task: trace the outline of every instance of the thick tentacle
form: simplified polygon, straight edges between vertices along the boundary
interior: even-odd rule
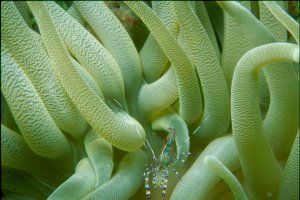
[[[28,27],[27,25],[20,15],[12,2],[1,2],[1,38],[2,44],[11,54],[20,67],[28,77],[34,86],[45,105],[45,106],[58,126],[63,130],[73,135],[82,136],[88,127],[87,123],[78,111],[64,90],[56,76],[53,70],[52,64],[44,48],[40,35]],[[14,27],[10,25],[14,23]]]
[[[48,11],[44,3],[45,2],[28,2],[29,6],[33,12],[37,20],[41,33],[43,41],[47,49],[48,53],[54,64],[54,70],[64,88],[78,109],[92,127],[114,146],[123,150],[129,151],[133,151],[140,148],[143,144],[145,139],[145,132],[139,123],[134,119],[128,116],[119,115],[115,115],[97,95],[87,87],[86,83],[82,81],[78,73],[72,65],[70,57],[56,29],[51,16]]]
[[[82,25],[84,26],[86,23],[82,16],[76,7],[74,3],[73,3],[67,11],[72,17]]]
[[[126,94],[126,97],[129,103],[131,103],[134,105],[129,105],[130,109],[133,113],[136,113],[135,109],[135,104],[138,91],[142,83],[142,72],[140,59],[137,51],[132,40],[126,30],[117,18],[109,9],[104,2],[83,2],[77,1],[79,2],[74,2],[77,8],[83,17],[87,22],[93,29],[104,45],[107,50],[111,53],[116,60],[122,72],[124,78],[124,82]]]
[[[272,151],[271,146],[264,133],[268,130],[267,127],[263,127],[263,123],[261,117],[257,94],[257,77],[260,69],[266,65],[275,62],[290,61],[299,62],[299,48],[297,45],[284,43],[274,43],[272,44],[262,45],[247,52],[241,59],[237,65],[234,75],[232,86],[232,123],[233,133],[240,157],[242,168],[250,187],[255,195],[259,198],[275,198],[277,195],[279,183],[282,171]],[[284,99],[286,97],[279,97]],[[295,124],[296,126],[299,120]]]
[[[253,48],[260,45],[268,43],[275,42],[275,40],[271,34],[265,26],[246,8],[242,5],[237,2],[229,1],[217,1],[224,11],[224,44],[221,58],[221,62],[224,73],[227,83],[229,91],[231,90],[231,86],[233,74],[235,68],[237,63],[244,53]]]
[[[46,180],[53,185],[60,183],[61,181],[69,175],[70,171],[64,170],[60,166],[54,167],[51,160],[43,157],[41,157],[36,154],[29,148],[24,139],[21,135],[9,129],[1,124],[1,166],[4,166],[14,168],[25,171],[32,175],[40,177],[41,179]],[[65,160],[69,162],[69,159]]]
[[[225,80],[217,55],[206,31],[194,12],[189,2],[179,1],[175,1],[173,4],[180,28],[180,33],[179,37],[186,43],[183,48],[191,61],[196,68],[201,84],[204,101],[204,112],[200,126],[196,133],[199,138],[213,138],[225,134],[229,126],[230,114],[230,108],[229,95]]]
[[[284,170],[279,190],[279,198],[280,200],[289,199],[299,199],[299,130],[296,138],[295,139],[291,152]]]
[[[75,173],[71,176],[54,190],[54,191],[47,199],[51,200],[64,199],[72,199],[77,200],[81,199],[85,196],[92,192],[95,188],[96,182],[96,177],[94,169],[88,158],[82,158],[78,163],[75,170]]]
[[[204,158],[204,162],[208,168],[223,179],[229,186],[236,200],[247,200],[247,197],[240,183],[239,182],[229,169],[218,159],[214,156],[210,155],[212,156],[207,156]]]
[[[129,199],[138,189],[142,185],[142,181],[141,177],[143,176],[144,165],[147,160],[147,156],[143,151],[139,150],[139,151],[128,153],[122,160],[116,173],[109,182],[106,183],[95,190],[83,199],[88,200],[99,199],[114,200],[118,200]]]
[[[188,59],[182,48],[179,45],[174,37],[170,31],[165,28],[163,23],[160,19],[148,6],[141,2],[125,2],[143,21],[157,40],[163,50],[173,65],[175,70],[179,92],[180,109],[179,112],[183,119],[189,124],[193,123],[201,116],[202,110],[201,96],[199,87],[196,75],[192,64]]]
[[[95,38],[83,27],[79,24],[54,2],[48,1],[46,5],[52,16],[56,27],[64,43],[70,52],[78,61],[90,74],[95,80],[106,98],[112,99],[116,99],[126,110],[127,108],[125,97],[124,82],[123,76],[118,64],[114,58],[108,50]]]
[[[67,155],[71,152],[70,143],[54,122],[37,92],[28,78],[8,52],[1,46],[1,90],[11,110],[21,132],[29,147],[37,154],[41,156],[56,159]]]
[[[238,153],[235,145],[232,136],[223,136],[225,137],[220,137],[214,140],[207,146],[194,163],[181,179],[176,186],[172,194],[170,200],[192,199],[190,200],[204,199],[212,187],[217,184],[220,179],[220,177],[215,174],[208,169],[204,163],[204,158],[209,155],[213,155],[217,157],[226,167],[233,171],[238,169],[240,165],[239,162]]]
[[[143,69],[143,74],[145,79],[147,83],[151,83],[157,80],[161,75],[168,65],[168,59],[158,43],[152,33],[150,32],[148,37],[144,45],[139,54],[140,56]],[[178,33],[177,24],[175,15],[174,10],[170,1],[152,1],[152,8],[156,14],[160,17],[162,21],[168,29],[172,32],[175,38]]]
[[[299,23],[293,19],[290,15],[281,8],[275,1],[271,2],[272,1],[268,2],[264,2],[265,5],[278,20],[280,22],[285,26],[294,38],[296,41],[299,46]]]
[[[263,1],[256,2],[259,4],[259,17],[260,21],[264,24],[273,35],[277,42],[286,42],[287,40],[287,31],[286,29],[276,18],[269,10],[264,4]],[[277,1],[277,3],[281,5],[283,8],[284,1]]]
[[[220,49],[218,45],[216,34],[214,31],[211,21],[211,19],[209,18],[207,10],[204,4],[204,1],[194,1],[195,7],[195,12],[197,15],[207,34],[213,46],[218,59],[220,62],[220,55],[221,57]]]
[[[113,155],[112,146],[103,138],[97,134],[94,130],[90,130],[86,135],[84,141],[85,145],[85,149],[89,158],[90,161],[95,171],[96,180],[96,184],[95,188],[97,188],[104,184],[104,183],[108,182],[111,177],[113,168]]]
[[[171,66],[167,72],[160,78],[154,82],[150,84],[143,84],[140,89],[138,96],[138,108],[140,116],[145,118],[150,117],[159,112],[162,111],[168,107],[178,99],[178,90],[176,78],[174,68]]]

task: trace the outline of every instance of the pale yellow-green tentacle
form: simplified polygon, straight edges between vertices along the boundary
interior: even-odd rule
[[[263,45],[253,49],[248,52],[242,57],[238,63],[234,74],[232,86],[232,126],[234,138],[240,155],[241,165],[246,179],[252,191],[256,197],[261,199],[276,198],[278,191],[279,182],[281,177],[282,171],[272,151],[271,146],[265,134],[267,127],[263,127],[257,94],[257,84],[258,74],[261,68],[270,63],[275,62],[290,61],[299,62],[299,48],[297,45],[284,43],[273,43],[271,44]]]
[[[246,200],[248,199],[241,185],[237,179],[233,174],[219,159],[212,155],[211,155],[204,157],[204,162],[207,167],[212,171],[219,176],[227,183],[231,190],[234,196],[235,200]]]
[[[237,170],[240,166],[239,162],[238,153],[232,136],[223,136],[225,137],[220,137],[214,140],[205,148],[197,159],[190,168],[184,175],[181,180],[176,186],[171,196],[170,200],[179,200],[186,199],[193,200],[204,199],[209,192],[211,188],[217,184],[220,178],[207,167],[204,162],[205,157],[212,155],[216,156],[226,167],[232,171]]]
[[[65,199],[80,200],[87,195],[92,192],[95,188],[96,182],[96,178],[94,169],[89,159],[87,158],[82,158],[78,163],[75,170],[75,173],[62,183],[51,193],[47,199],[50,200],[56,200],[61,199],[61,200]]]
[[[165,109],[168,107],[178,99],[178,90],[174,67],[173,69],[172,65],[167,72],[160,78],[154,82],[150,84],[145,84],[141,86],[138,96],[138,109],[140,113],[140,116],[145,117],[152,117],[150,116]]]
[[[14,3],[20,14],[28,26],[28,27],[32,28],[32,25],[31,20],[29,14],[29,8],[26,3],[25,1],[15,1]]]
[[[204,101],[204,114],[196,134],[200,138],[212,138],[224,134],[228,129],[230,117],[230,106],[228,90],[226,86],[226,82],[217,56],[210,40],[203,26],[192,9],[189,2],[178,1],[173,3],[174,9],[179,23],[182,40],[186,43],[183,47],[193,65],[195,65],[201,84]]]
[[[66,46],[70,52],[78,61],[91,75],[95,80],[106,98],[115,99],[125,108],[127,108],[125,97],[124,82],[123,76],[121,71],[117,63],[113,57],[100,42],[95,39],[86,29],[79,24],[71,17],[61,8],[54,2],[46,2],[47,7],[53,17],[54,22],[57,29],[60,35]]]
[[[76,7],[74,3],[73,3],[67,11],[71,16],[83,26],[86,24],[86,23],[80,13]]]
[[[178,44],[171,32],[164,27],[163,23],[157,15],[146,5],[142,2],[125,2],[143,21],[157,40],[163,50],[173,65],[175,70],[179,92],[180,109],[179,112],[183,119],[189,124],[193,123],[201,116],[202,110],[201,96],[199,87],[196,75],[193,66],[188,59],[182,48]]]
[[[96,188],[97,188],[107,182],[108,182],[111,177],[113,168],[113,153],[112,146],[103,138],[97,134],[94,130],[90,130],[87,134],[84,140],[85,148],[86,152],[91,163],[95,171],[96,182],[95,187]]]
[[[299,130],[298,133],[296,137],[290,154],[286,165],[283,174],[279,190],[279,198],[280,200],[289,199],[299,199]]]
[[[54,70],[64,88],[78,109],[92,127],[114,146],[123,150],[132,151],[139,149],[143,145],[145,138],[145,132],[139,123],[134,119],[128,116],[116,115],[106,106],[102,99],[87,87],[86,83],[83,82],[77,71],[73,67],[70,57],[56,29],[51,16],[48,11],[44,2],[28,2],[30,8],[34,14],[37,20],[43,41],[47,49],[49,56],[53,62]]]
[[[52,117],[58,126],[63,130],[75,136],[82,136],[88,127],[88,124],[80,114],[60,84],[55,74],[51,65],[51,61],[48,56],[44,48],[39,34],[38,34],[28,27],[20,15],[12,2],[1,2],[1,36],[2,44],[12,55],[15,60],[31,81]]]
[[[65,176],[61,173],[68,174],[67,170],[63,172],[59,167],[54,169],[51,164],[51,160],[44,157],[40,157],[31,150],[24,139],[21,135],[9,129],[1,124],[1,165],[4,166],[26,171],[32,175],[40,177],[49,181],[49,183],[58,183],[63,179],[59,178]],[[54,177],[53,174],[55,173],[57,174]],[[45,173],[46,170],[50,173]]]
[[[260,21],[264,24],[273,35],[277,42],[286,42],[287,40],[287,31],[286,29],[276,18],[268,9],[264,4],[263,1],[259,1],[259,17]],[[278,1],[278,4],[282,4],[280,5],[283,6],[283,1]]]
[[[144,166],[147,160],[147,156],[143,151],[139,150],[139,151],[128,153],[122,160],[118,168],[116,173],[109,182],[101,186],[91,193],[84,199],[87,200],[103,199],[110,200],[118,200],[129,199],[138,189],[142,184],[142,178],[144,170]]]
[[[294,38],[299,46],[299,23],[296,21],[287,13],[274,1],[266,1],[262,3],[266,4],[265,5],[277,19],[278,21],[284,25]]]
[[[220,62],[220,57],[221,55],[219,47],[217,41],[216,35],[213,29],[213,27],[210,18],[209,18],[207,10],[205,6],[204,1],[194,1],[195,7],[195,12],[197,15],[207,34],[213,46],[218,59]]]
[[[150,32],[148,37],[139,54],[140,55],[143,71],[144,78],[147,83],[151,83],[158,79],[162,74],[168,65],[168,59],[158,43],[152,33]],[[174,10],[170,1],[152,1],[152,8],[154,11],[160,18],[164,23],[167,28],[176,36],[178,32],[178,28],[175,15]]]
[[[135,109],[135,104],[138,90],[142,83],[142,72],[140,59],[137,51],[132,40],[126,30],[115,15],[111,12],[104,2],[98,1],[100,2],[84,2],[76,1],[75,4],[80,13],[87,22],[93,29],[107,50],[110,52],[117,62],[121,70],[123,75],[126,94],[127,102],[133,105],[128,105],[130,109],[135,116],[136,113]]]
[[[1,44],[1,90],[11,110],[21,132],[29,147],[37,154],[41,156],[56,159],[70,153],[70,144],[64,135],[56,125],[34,87],[25,74],[19,67],[15,60],[11,57]]]

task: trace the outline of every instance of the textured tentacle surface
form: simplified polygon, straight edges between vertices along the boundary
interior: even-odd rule
[[[41,156],[53,158],[58,158],[69,153],[70,153],[70,144],[52,119],[40,97],[28,78],[20,68],[16,62],[1,45],[1,89],[17,123],[24,138],[34,152]]]
[[[211,20],[208,15],[207,9],[204,4],[204,1],[196,1],[194,2],[195,6],[195,11],[200,21],[204,27],[205,31],[206,31],[209,38],[213,46],[219,61],[220,61],[221,52],[217,41],[217,38],[212,25]]]
[[[96,190],[84,199],[97,199],[118,200],[127,199],[134,194],[137,190],[142,184],[142,180],[141,178],[143,174],[144,164],[147,160],[146,155],[143,151],[133,152],[129,153],[124,157],[119,166],[117,172],[110,181],[96,189]]]
[[[296,21],[281,8],[280,7],[277,3],[273,1],[274,2],[264,2],[264,3],[267,7],[278,20],[280,22],[285,26],[292,35],[299,45],[299,23]]]
[[[173,199],[177,200],[282,199],[299,199],[299,19],[298,2],[207,1],[203,2],[151,1],[136,2],[108,1],[79,2],[67,1],[16,2],[2,1],[1,6],[1,179],[3,200],[70,199],[112,200]]]
[[[94,130],[90,130],[87,134],[84,140],[85,144],[85,148],[87,152],[87,154],[93,167],[95,171],[96,181],[95,188],[97,188],[103,184],[110,180],[113,168],[113,157],[112,146],[106,141],[97,134]]]
[[[268,28],[273,35],[277,42],[286,42],[287,40],[287,31],[284,27],[276,18],[268,9],[264,4],[262,1],[260,2],[259,3],[259,18],[262,23]],[[284,3],[283,1],[282,1],[278,1],[279,5],[280,3],[282,8]]]
[[[54,25],[51,17],[44,3],[38,2],[33,3],[30,2],[29,6],[35,14],[37,18],[38,24],[40,24],[40,28],[42,37],[50,57],[54,60],[55,71],[66,91],[81,113],[95,130],[100,133],[109,141],[119,148],[129,151],[135,150],[141,147],[145,138],[145,133],[139,123],[132,118],[129,120],[135,124],[131,124],[123,119],[130,116],[125,116],[122,118],[116,116],[94,92],[90,91],[84,82],[80,78],[78,72],[74,70],[70,57]],[[104,121],[113,122],[115,123],[114,129]],[[95,102],[96,106],[92,106],[91,102]],[[99,118],[101,115],[106,117],[101,119]],[[47,37],[50,33],[51,37]],[[64,76],[68,73],[68,77]],[[90,103],[83,103],[88,102]]]
[[[52,15],[57,29],[60,35],[66,46],[71,53],[78,61],[91,75],[97,83],[101,90],[104,94],[106,98],[115,99],[119,102],[126,108],[124,85],[124,80],[120,69],[117,63],[110,53],[103,47],[99,41],[98,41],[71,17],[59,7],[56,3],[52,2],[47,2],[47,7]],[[75,32],[71,30],[76,30]],[[68,25],[66,28],[66,24]]]
[[[233,133],[241,158],[241,164],[244,171],[246,171],[246,179],[248,179],[250,187],[255,191],[257,197],[264,198],[274,198],[277,194],[279,183],[281,176],[282,170],[278,165],[269,143],[265,135],[259,109],[258,99],[253,100],[253,97],[257,96],[257,73],[259,72],[260,68],[267,64],[278,61],[289,61],[299,62],[299,57],[297,58],[299,51],[298,46],[291,44],[277,43],[263,45],[247,52],[241,59],[238,64],[234,75],[232,89],[232,115]],[[256,54],[256,60],[250,59]],[[268,176],[262,172],[268,171]],[[252,100],[248,101],[251,96]]]
[[[42,41],[40,36],[26,25],[24,21],[18,13],[12,2],[3,2],[1,5],[1,23],[3,24],[1,27],[1,40],[6,48],[12,55],[18,64],[30,80],[39,94],[49,112],[58,126],[68,133],[75,135],[82,135],[88,126],[87,124],[61,86],[55,74],[51,65],[51,61],[44,49]],[[9,25],[14,24],[14,27]]]
[[[201,101],[200,90],[197,82],[197,78],[195,73],[194,68],[188,59],[186,55],[180,46],[179,46],[174,37],[164,26],[158,16],[148,7],[144,3],[140,2],[125,2],[144,22],[150,30],[159,43],[171,62],[174,66],[175,71],[177,80],[177,84],[179,89],[180,109],[180,114],[183,118],[186,121],[190,124],[196,121],[200,117],[201,111]]]
[[[75,173],[71,176],[57,188],[56,189],[48,198],[49,200],[64,199],[81,199],[95,189],[96,182],[96,178],[94,169],[91,164],[90,160],[87,158],[83,158],[83,159],[79,161],[76,167],[75,172]],[[82,185],[82,183],[84,180],[86,184]]]
[[[178,99],[178,91],[177,82],[176,80],[174,68],[171,66],[167,72],[160,78],[154,82],[150,84],[146,84],[142,85],[138,95],[138,107],[140,114],[146,116],[150,116],[167,108],[168,107]]]
[[[221,178],[215,174],[208,169],[204,163],[205,157],[209,155],[213,155],[217,157],[225,166],[231,170],[236,170],[239,166],[238,153],[232,137],[231,136],[219,137],[221,138],[216,139],[207,146],[184,176],[182,178],[175,188],[172,194],[170,199],[189,199],[193,200],[200,199],[205,199],[205,197],[209,191]]]
[[[215,156],[207,156],[204,158],[204,162],[208,168],[222,178],[229,186],[236,200],[247,200],[247,198],[245,193],[243,190],[241,185],[236,178],[227,167],[222,164]]]
[[[297,136],[298,137],[296,137],[289,157],[283,173],[282,181],[280,185],[279,192],[279,199],[299,199],[299,148],[299,130]]]
[[[113,55],[117,62],[122,72],[124,78],[124,82],[127,99],[131,102],[134,102],[136,99],[138,90],[142,82],[142,77],[141,64],[139,56],[137,51],[130,37],[126,30],[119,21],[113,13],[107,7],[104,2],[82,2],[78,1],[80,2],[75,2],[76,7],[87,22],[94,30],[95,32],[109,52]],[[135,105],[128,105],[134,114],[135,112]]]
[[[166,67],[168,63],[168,59],[164,52],[159,45],[156,40],[154,36],[150,33],[144,45],[139,54],[140,56],[143,69],[143,73],[145,80],[149,83],[153,82],[159,78]],[[175,37],[178,33],[178,24],[175,15],[174,10],[170,1],[166,1],[162,2],[152,1],[152,7],[154,11],[161,19],[164,23],[167,28],[172,32]]]
[[[211,42],[203,26],[194,13],[189,2],[173,2],[175,13],[177,17],[180,29],[182,39],[187,44],[183,48],[187,53],[188,57],[195,66],[201,83],[204,100],[204,112],[202,117],[202,121],[196,134],[203,138],[208,137],[212,138],[215,136],[224,134],[228,128],[230,116],[229,107],[229,97],[228,90],[226,86],[226,82],[218,59]],[[186,15],[188,13],[193,13],[193,14]],[[203,48],[196,48],[200,46]]]
[[[51,160],[43,157],[41,157],[36,154],[27,146],[26,142],[23,137],[19,134],[9,129],[1,124],[1,162],[2,166],[19,169],[19,170],[23,170],[32,174],[35,176],[43,177],[41,178],[49,180],[54,183],[60,181],[58,177],[53,176],[53,172],[61,176],[61,172],[59,168],[54,168],[51,164]],[[52,171],[52,173],[45,174],[44,171]]]

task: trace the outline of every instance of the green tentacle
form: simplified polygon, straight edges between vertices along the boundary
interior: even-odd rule
[[[26,3],[27,2],[21,1],[15,1],[14,4],[18,10],[20,14],[28,26],[28,27],[32,28],[32,25],[31,20],[29,14],[29,8]]]
[[[190,168],[184,175],[181,180],[176,186],[172,194],[170,199],[172,200],[191,199],[189,200],[205,199],[207,194],[213,186],[217,184],[221,177],[218,176],[209,169],[207,167],[204,163],[205,157],[212,155],[216,156],[226,167],[232,171],[237,170],[240,166],[239,164],[238,153],[235,145],[232,136],[223,136],[225,137],[220,137],[214,140],[205,148],[197,159]]]
[[[107,182],[108,182],[111,177],[112,172],[113,168],[113,163],[112,156],[113,158],[113,153],[111,145],[97,134],[94,130],[90,130],[85,137],[84,141],[87,154],[93,167],[95,171],[96,182],[95,187],[96,188],[97,188]]]
[[[71,149],[68,141],[52,119],[40,97],[30,81],[15,61],[1,45],[1,90],[11,110],[21,132],[29,147],[37,154],[41,156],[55,159],[69,154]]]
[[[140,56],[143,70],[143,74],[145,79],[147,83],[151,83],[158,79],[166,68],[168,63],[168,59],[158,43],[152,33],[150,32],[148,37],[144,45],[139,54]],[[175,15],[174,10],[170,1],[152,1],[152,7],[153,11],[157,14],[165,25],[167,29],[171,31],[176,38],[177,33],[178,34],[176,18]]]
[[[87,25],[86,24],[86,22],[85,21],[76,7],[74,3],[73,3],[67,11],[69,14],[70,15],[83,26]]]
[[[78,61],[90,74],[95,80],[106,98],[112,99],[116,99],[123,107],[127,109],[125,97],[124,84],[122,73],[117,63],[111,54],[106,50],[104,46],[93,37],[85,28],[80,25],[62,9],[54,2],[46,2],[47,7],[53,17],[56,27],[60,35],[66,46],[70,52]]]
[[[212,24],[208,14],[207,10],[205,6],[204,1],[196,1],[194,2],[195,6],[195,12],[204,28],[207,33],[208,36],[210,41],[211,41],[212,45],[213,46],[218,59],[220,62],[220,57],[221,55],[217,40],[215,32],[214,32]]]
[[[200,138],[212,138],[224,134],[228,129],[230,117],[230,106],[228,90],[226,86],[226,82],[218,59],[212,44],[204,28],[194,12],[193,12],[189,2],[177,1],[179,2],[173,2],[174,9],[179,23],[182,40],[186,43],[183,48],[186,52],[193,65],[195,65],[201,83],[204,100],[204,114],[199,128],[195,134]]]
[[[212,155],[204,157],[204,161],[205,165],[212,171],[223,179],[229,186],[236,200],[246,200],[248,199],[242,188],[241,184],[239,182],[229,169],[221,162],[220,161],[219,159]]]
[[[36,154],[29,148],[24,139],[21,135],[9,129],[1,124],[1,165],[7,167],[14,168],[25,171],[35,176],[43,177],[42,178],[49,181],[49,183],[58,183],[63,180],[61,177],[67,176],[69,172],[65,171],[64,172],[58,167],[54,168],[51,163],[51,160],[43,157],[41,157]],[[50,173],[45,173],[46,170]],[[57,176],[53,176],[54,173]]]
[[[262,1],[259,1],[259,14],[260,20],[268,29],[273,35],[277,42],[286,42],[287,40],[287,31],[286,29],[267,8]],[[283,6],[283,1],[278,1],[278,4],[282,4],[280,5]]]
[[[150,117],[155,114],[167,108],[168,107],[178,99],[178,89],[175,75],[175,71],[173,67],[171,66],[167,72],[160,78],[154,82],[150,84],[146,84],[142,85],[138,95],[138,109],[140,113],[140,116],[146,117]]]
[[[163,50],[173,65],[175,70],[179,92],[180,108],[179,112],[183,119],[189,124],[193,123],[201,116],[202,110],[201,96],[199,87],[196,75],[194,69],[192,65],[189,61],[183,50],[179,45],[174,37],[170,31],[165,28],[163,23],[160,19],[148,6],[141,2],[125,2],[143,21],[157,40]]]
[[[280,200],[289,199],[299,199],[299,130],[298,133],[296,137],[290,154],[286,165],[283,174],[279,190],[279,198]]]
[[[68,96],[59,82],[55,74],[51,65],[51,61],[48,56],[44,48],[39,34],[38,34],[28,27],[20,15],[12,2],[1,2],[1,39],[2,43],[18,64],[32,83],[39,94],[40,97],[43,101],[47,109],[58,126],[63,130],[73,135],[83,135],[89,126],[80,114]],[[14,27],[10,25],[14,23]]]
[[[277,19],[278,21],[284,25],[294,38],[299,46],[299,23],[296,21],[287,13],[275,2],[266,2],[268,1],[264,2],[265,5]]]
[[[93,29],[104,45],[107,50],[111,53],[116,60],[122,72],[124,78],[124,82],[127,100],[134,105],[129,105],[131,111],[135,114],[135,105],[138,90],[142,82],[142,72],[140,59],[137,51],[132,40],[126,30],[122,25],[115,15],[108,9],[104,2],[79,2],[74,2],[77,8],[83,17],[87,22]]]
[[[238,63],[234,74],[232,86],[232,122],[233,134],[239,151],[241,163],[246,179],[250,186],[253,192],[257,197],[262,199],[273,198],[277,196],[278,188],[282,170],[278,164],[272,151],[270,144],[265,135],[258,102],[259,102],[257,95],[257,77],[260,70],[264,66],[273,62],[285,61],[289,61],[299,62],[299,51],[298,46],[292,44],[282,43],[274,43],[260,46],[251,50],[244,55]]]
[[[79,200],[90,193],[95,189],[96,182],[96,178],[94,169],[88,158],[82,158],[78,163],[75,170],[75,173],[71,176],[54,190],[47,199],[51,200],[64,199],[70,199]]]
[[[234,70],[238,61],[242,56],[245,53],[249,50],[257,46],[268,43],[275,42],[275,40],[270,33],[266,28],[248,9],[236,2],[222,1],[216,1],[222,8],[225,12],[224,19],[224,43],[222,55],[221,62],[228,87],[229,91],[231,90],[232,79]],[[267,88],[263,89],[267,92]]]
[[[147,160],[147,156],[143,151],[139,150],[139,151],[128,153],[122,160],[115,175],[113,176],[111,180],[98,188],[87,196],[85,200],[101,199],[112,200],[118,200],[129,199],[138,189],[142,183],[142,178],[144,170],[144,165]]]
[[[145,132],[139,123],[135,120],[126,115],[127,116],[118,116],[114,114],[96,94],[87,87],[86,83],[82,81],[78,73],[73,66],[70,57],[56,29],[52,19],[44,3],[42,2],[28,2],[29,6],[34,14],[37,20],[41,33],[43,41],[44,42],[50,57],[53,61],[54,70],[64,88],[78,109],[92,127],[114,146],[123,150],[129,151],[133,151],[139,148],[143,145],[145,138]]]

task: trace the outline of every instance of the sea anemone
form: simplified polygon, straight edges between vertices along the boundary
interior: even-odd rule
[[[287,13],[287,4],[283,2],[219,1],[215,2],[173,1],[154,1],[147,4],[141,1],[109,2],[93,1],[89,2],[75,1],[64,10],[57,3],[49,1],[33,2],[23,2],[1,1],[1,159],[3,199],[102,199],[106,200],[143,199],[238,199],[299,199],[299,23]]]

